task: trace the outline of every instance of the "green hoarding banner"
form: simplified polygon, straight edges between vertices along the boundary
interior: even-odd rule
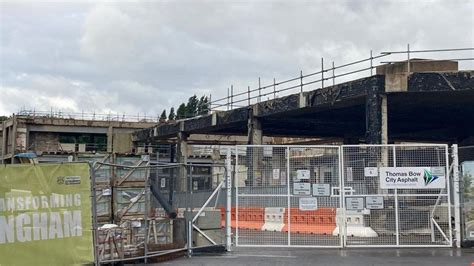
[[[72,163],[68,164],[12,165],[0,165],[0,265],[72,265],[89,264],[94,261],[93,248],[91,201],[91,191],[89,167],[88,163]]]

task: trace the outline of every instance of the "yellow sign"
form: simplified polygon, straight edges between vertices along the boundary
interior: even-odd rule
[[[94,262],[93,248],[91,200],[89,165],[85,163],[65,164],[13,165],[0,165],[0,265],[78,265]]]

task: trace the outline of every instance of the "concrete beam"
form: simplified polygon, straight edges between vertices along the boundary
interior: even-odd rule
[[[108,126],[112,126],[116,128],[122,128],[139,129],[152,127],[157,124],[154,122],[137,122],[115,121],[86,120],[65,118],[51,117],[40,117],[22,116],[18,116],[22,123],[41,125],[62,126],[75,126],[98,127],[102,127],[107,128]]]
[[[98,127],[76,126],[67,126],[47,125],[28,125],[28,128],[30,132],[45,132],[76,133],[97,134],[107,134],[108,130],[109,127]]]

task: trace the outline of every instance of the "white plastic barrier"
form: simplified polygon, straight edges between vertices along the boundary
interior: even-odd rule
[[[333,232],[333,236],[339,236],[340,230],[339,226],[344,220],[344,212],[345,210],[346,226],[346,231],[345,236],[361,237],[378,237],[378,235],[372,228],[368,226],[364,226],[364,215],[362,210],[361,212],[355,211],[350,211],[340,208],[338,208],[336,212],[336,217],[337,225]]]
[[[265,209],[265,222],[263,226],[262,225],[262,230],[267,231],[276,231],[281,232],[285,224],[284,218],[285,208],[272,207],[268,207],[266,208]]]

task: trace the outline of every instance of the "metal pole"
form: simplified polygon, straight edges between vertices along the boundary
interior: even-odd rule
[[[187,244],[188,252],[187,250],[188,256],[189,257],[193,256],[192,255],[192,233],[193,229],[192,226],[192,222],[190,219],[188,222],[188,229],[187,240],[188,246]]]
[[[343,145],[340,149],[340,183],[339,192],[341,196],[340,198],[341,202],[340,205],[342,212],[342,221],[340,225],[340,229],[339,232],[342,236],[342,242],[341,246],[346,248],[347,244],[347,223],[345,201],[345,190],[344,192],[345,182],[346,172],[344,162],[344,147]]]
[[[144,251],[144,259],[145,265],[148,261],[148,242],[149,238],[148,229],[149,227],[148,222],[149,217],[148,216],[148,210],[150,206],[149,199],[149,192],[150,184],[149,173],[147,169],[144,169],[145,173],[145,189],[144,193],[145,201],[144,220],[145,226],[145,232]]]
[[[227,88],[227,110],[229,110],[230,98],[230,90],[231,89]]]
[[[259,76],[258,81],[259,86],[258,91],[259,91],[258,102],[261,102],[261,80]]]
[[[321,85],[322,83],[321,88],[324,88],[324,60],[322,56],[321,61]]]
[[[374,51],[370,50],[370,74],[372,77],[373,73],[373,52]]]
[[[226,159],[226,192],[227,190],[226,199],[226,217],[225,215],[226,221],[226,249],[227,251],[231,251],[231,215],[232,187],[231,156],[231,149],[232,148],[228,147]]]
[[[399,243],[399,222],[398,197],[398,191],[395,187],[394,191],[395,203],[395,213],[396,239],[396,244],[398,247]],[[396,148],[397,147],[393,146],[393,165],[395,168],[397,164],[396,161]]]
[[[287,208],[288,218],[287,216],[288,222],[287,220],[288,226],[288,240],[287,245],[290,246],[291,246],[291,207],[290,180],[290,147],[287,146],[286,150],[287,160]]]
[[[451,216],[452,218],[451,208],[452,204],[451,199],[451,190],[450,185],[451,187],[450,179],[449,170],[449,146],[445,144],[444,150],[445,148],[445,153],[446,177],[446,183],[447,203],[449,207],[448,210],[448,220],[449,240],[449,245],[452,246],[453,238],[452,225]],[[446,237],[443,233],[443,235],[446,240]]]
[[[230,109],[233,109],[233,85],[231,85],[231,98]]]
[[[300,91],[302,94],[303,90],[303,73],[301,69],[300,74]]]
[[[94,261],[95,265],[100,265],[99,262],[99,256],[97,248],[98,243],[97,240],[97,231],[98,227],[97,222],[97,209],[96,188],[95,168],[95,164],[91,164],[89,163],[91,179],[92,183],[92,196],[91,194],[92,200],[92,216],[93,236],[94,256]]]
[[[210,94],[209,97],[209,102],[208,113],[211,112],[212,112],[212,94]]]
[[[273,79],[273,89],[274,99],[276,99],[276,82],[274,77]]]
[[[250,86],[248,86],[248,104],[250,107]]]
[[[332,62],[332,75],[333,87],[335,84],[335,65],[333,60]]]
[[[451,152],[452,160],[452,172],[454,188],[454,204],[455,226],[455,231],[456,247],[459,248],[461,247],[461,208],[460,199],[461,193],[460,186],[459,169],[458,148],[458,144],[453,144]]]
[[[407,44],[407,71],[409,75],[410,72],[410,46],[411,45]]]
[[[239,244],[239,217],[238,219],[239,211],[239,187],[238,183],[239,175],[239,151],[237,145],[235,148],[234,146],[235,154],[235,175],[233,184],[235,188],[235,245],[238,246]],[[246,149],[248,148],[247,146]]]
[[[340,238],[339,239],[341,248],[344,247],[344,232],[346,218],[345,217],[344,200],[344,196],[342,192],[343,182],[344,179],[343,174],[343,160],[342,147],[338,145],[338,178],[337,176],[339,183],[339,204],[338,208],[340,209],[340,213],[342,213],[343,218],[336,219],[336,227],[339,228],[339,234]],[[337,208],[336,210],[336,216],[337,214]]]

